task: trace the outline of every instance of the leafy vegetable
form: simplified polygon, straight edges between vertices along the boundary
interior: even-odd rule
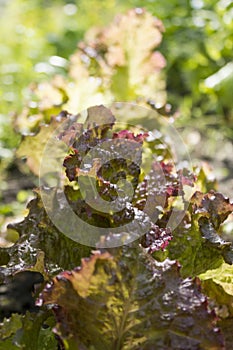
[[[226,293],[233,296],[233,266],[225,263],[223,263],[219,268],[214,270],[210,270],[204,274],[200,275],[200,278],[203,280],[213,279],[214,282],[222,286]]]
[[[42,295],[45,304],[52,304],[57,321],[56,332],[62,338],[67,349],[83,348],[104,349],[149,349],[153,348],[166,349],[223,349],[222,338],[217,328],[213,329],[214,321],[214,316],[208,313],[206,305],[206,298],[199,292],[197,284],[189,279],[183,280],[179,275],[179,269],[176,263],[169,260],[159,263],[152,259],[141,249],[124,247],[112,256],[108,252],[103,253],[97,252],[89,259],[83,259],[81,267],[71,271],[63,272],[53,279],[52,283],[47,286]]]
[[[42,251],[45,255],[45,269],[47,269],[49,274],[57,273],[61,268],[71,268],[77,265],[80,261],[81,257],[89,254],[90,249],[77,243],[77,244],[58,231],[49,218],[43,205],[39,192],[37,190],[36,197],[28,204],[29,214],[22,222],[10,225],[10,227],[19,233],[20,237],[16,244],[9,248],[4,248],[10,256],[10,260],[7,266],[11,272],[14,271],[35,265],[38,252]],[[56,254],[59,250],[60,254]]]
[[[164,57],[156,50],[162,39],[163,24],[143,9],[137,8],[116,18],[108,27],[90,30],[74,55],[70,59],[67,76],[64,68],[68,62],[61,57],[51,57],[51,62],[60,59],[62,75],[58,75],[49,82],[31,85],[28,104],[16,121],[16,126],[25,136],[17,153],[18,158],[26,157],[28,166],[38,176],[41,169],[54,170],[57,182],[51,189],[42,186],[36,192],[36,197],[28,205],[28,216],[20,223],[10,225],[9,230],[19,233],[19,239],[11,248],[0,249],[0,302],[1,306],[0,349],[56,349],[59,343],[52,333],[55,321],[50,312],[51,304],[57,321],[56,331],[62,348],[103,349],[150,349],[156,347],[163,349],[217,349],[230,348],[232,344],[232,270],[233,252],[231,243],[221,237],[222,225],[232,211],[233,204],[220,194],[211,190],[213,184],[200,168],[197,177],[188,169],[176,169],[171,148],[157,128],[157,119],[162,115],[173,118],[165,102],[166,97],[164,75],[160,72],[166,63]],[[193,1],[184,11],[186,20],[181,23],[174,14],[182,8],[174,0],[166,4],[166,13],[173,13],[175,31],[168,25],[173,45],[163,44],[163,50],[168,52],[168,80],[170,99],[180,102],[180,110],[193,114],[195,125],[197,119],[204,125],[202,114],[215,115],[215,109],[230,122],[231,116],[232,64],[227,62],[232,57],[228,38],[219,42],[227,42],[216,52],[212,47],[212,40],[204,42],[202,34],[215,26],[221,38],[225,38],[223,27],[227,25],[230,8],[229,4],[211,5],[215,10],[213,18],[206,3],[201,4],[198,12]],[[101,106],[88,109],[86,122],[82,119],[85,113],[72,115],[62,109],[75,113],[91,105],[115,100],[132,101],[153,108],[136,114],[134,104],[126,109],[121,102],[113,105],[111,111]],[[20,63],[14,66],[4,63],[1,74],[5,75],[4,85],[12,85],[19,74]],[[57,153],[57,140],[68,150],[62,162],[65,168],[56,174],[57,157],[63,155]],[[178,45],[184,38],[182,26],[193,30],[187,45]],[[87,241],[89,246],[106,247],[108,252],[95,252],[89,259],[90,247],[86,247]],[[70,126],[56,138],[54,131],[64,123]],[[48,159],[44,156],[46,152],[49,138],[53,142]],[[3,94],[3,99],[9,102],[14,99],[14,93]],[[117,125],[114,115],[117,110],[124,123]],[[16,31],[20,38],[26,27],[18,25]],[[187,73],[176,75],[181,66],[187,68]],[[43,305],[34,301],[40,291]],[[199,290],[199,283],[209,299],[209,303]],[[224,13],[225,20],[219,23],[217,15]],[[191,47],[199,47],[204,47],[197,55]],[[132,247],[112,248],[133,242]],[[3,146],[10,141],[3,132]],[[211,90],[210,99],[203,98],[203,94]],[[138,127],[126,125],[130,121],[142,125]],[[28,55],[36,57],[39,46]],[[50,282],[43,291],[43,280]],[[207,23],[202,31],[198,23]],[[80,221],[70,220],[70,213]],[[22,5],[23,14],[30,8]],[[217,327],[222,328],[225,342]],[[203,65],[204,70],[192,69]],[[201,280],[189,278],[199,275]],[[7,155],[4,147],[3,158]],[[190,201],[189,193],[194,193]],[[211,310],[216,310],[217,318]]]
[[[199,276],[202,281],[202,285],[207,295],[213,298],[216,302],[216,308],[218,313],[225,318],[230,315],[233,316],[233,266],[225,263],[223,263],[220,267],[216,269],[210,270]],[[225,306],[225,312],[222,310]]]
[[[57,342],[54,335],[51,331],[51,327],[54,321],[51,316],[51,312],[40,312],[38,313],[32,313],[28,312],[24,315],[14,314],[13,313],[10,319],[4,319],[3,323],[0,326],[0,334],[1,338],[0,343],[0,350],[15,350],[19,349],[38,350],[44,350],[49,349],[53,350],[57,349]]]
[[[130,10],[126,15],[118,15],[111,25],[99,30],[87,32],[84,41],[79,43],[77,51],[71,56],[67,79],[61,75],[56,75],[51,82],[41,83],[32,87],[30,103],[17,118],[16,124],[21,132],[35,131],[42,122],[49,123],[51,116],[57,115],[63,108],[72,114],[97,104],[104,103],[110,103],[114,101],[133,101],[141,97],[145,100],[154,99],[162,106],[166,98],[164,77],[160,70],[165,66],[165,59],[156,49],[162,39],[163,24],[147,11],[140,9]]]
[[[39,176],[40,172],[40,166],[43,155],[44,148],[50,137],[51,138],[54,131],[65,118],[68,113],[64,112],[56,117],[53,117],[49,125],[42,125],[39,131],[36,135],[32,135],[24,136],[19,147],[16,152],[17,157],[22,158],[26,158],[26,162],[29,168],[35,175]]]
[[[46,321],[47,316],[46,305],[52,304],[57,322],[56,331],[66,347],[72,349],[93,347],[97,349],[148,349],[152,347],[182,349],[223,349],[223,339],[216,327],[216,319],[208,312],[206,298],[199,292],[197,280],[189,279],[219,266],[224,262],[232,264],[232,245],[221,238],[221,225],[230,213],[233,206],[228,199],[214,191],[204,194],[196,189],[196,177],[188,168],[177,169],[172,159],[171,145],[162,140],[162,134],[156,137],[156,129],[151,134],[141,128],[136,134],[134,126],[119,130],[119,125],[111,111],[102,105],[88,108],[84,122],[82,114],[73,115],[63,112],[52,121],[59,127],[51,139],[51,147],[46,146],[41,161],[42,187],[35,191],[36,197],[28,205],[29,213],[23,222],[9,225],[10,229],[18,232],[19,238],[14,246],[3,249],[1,278],[4,283],[20,269],[22,274],[37,274],[47,281],[54,279],[43,292],[40,286],[45,306],[36,306],[31,293],[23,295],[30,301],[27,308],[20,304],[13,308],[19,290],[25,287],[23,282],[18,285],[5,315],[9,317],[15,312],[33,311],[21,317],[36,317],[34,321],[37,328],[34,344],[38,344],[43,327],[39,317]],[[56,165],[62,166],[61,159],[57,159],[59,144],[67,152],[63,163],[64,169],[57,172]],[[49,174],[54,169],[56,182],[52,186],[47,183],[46,170]],[[107,248],[108,252],[97,252],[89,259],[83,260],[90,255],[91,247],[96,247],[100,249]],[[218,300],[219,288],[211,286],[210,298]],[[52,341],[51,326],[45,335],[45,341]],[[9,283],[7,300],[15,289]],[[15,344],[14,321],[10,341]],[[77,268],[82,260],[82,268]],[[189,200],[190,189],[193,194]]]
[[[220,225],[228,216],[232,211],[233,207],[229,200],[230,199],[224,198],[224,196],[220,193],[215,193],[214,191],[210,191],[208,194],[204,194],[197,192],[196,192],[194,197],[193,198],[193,202],[195,206],[195,213],[200,213],[208,218],[209,218],[215,229],[218,229]]]
[[[176,259],[182,264],[182,274],[185,276],[196,276],[210,269],[216,268],[220,266],[224,259],[227,263],[232,264],[232,247],[231,242],[226,242],[220,237],[221,233],[220,226],[233,209],[233,205],[223,195],[212,190],[208,193],[204,194],[198,191],[194,193],[194,194],[190,201],[189,209],[184,219],[173,232],[173,239],[169,247],[169,255],[172,259]]]

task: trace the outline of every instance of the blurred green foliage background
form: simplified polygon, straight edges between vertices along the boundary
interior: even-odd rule
[[[21,137],[13,128],[15,113],[20,112],[28,95],[29,84],[47,80],[56,73],[67,75],[67,61],[88,29],[93,26],[103,26],[109,24],[116,14],[135,7],[143,7],[162,20],[165,28],[162,42],[159,49],[166,59],[167,64],[165,68],[168,98],[174,111],[179,111],[180,115],[176,120],[176,124],[189,148],[192,159],[207,160],[213,166],[215,175],[220,179],[220,189],[226,196],[233,187],[231,178],[233,166],[232,156],[233,118],[232,98],[233,84],[233,4],[231,0],[146,0],[142,1],[132,0],[89,0],[59,0],[55,1],[47,0],[0,0],[0,117],[0,180],[1,184],[0,197],[2,201],[0,208],[0,224],[4,222],[6,217],[25,213],[22,210],[28,197],[28,188],[33,187],[37,180],[28,174],[26,180],[22,173],[28,172],[14,161],[14,152],[20,143]],[[54,56],[61,57],[60,61],[54,60]]]

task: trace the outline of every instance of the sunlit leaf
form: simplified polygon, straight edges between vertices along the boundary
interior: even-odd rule
[[[233,316],[233,266],[225,263],[223,263],[220,267],[216,269],[210,270],[199,276],[202,281],[203,287],[206,293],[216,301],[218,306],[220,309],[224,304],[227,309],[227,313],[225,317],[230,315]]]
[[[182,273],[186,276],[194,276],[203,273],[209,269],[213,269],[217,268],[222,264],[224,260],[231,265],[233,261],[233,250],[231,242],[227,242],[221,238],[220,226],[231,212],[233,207],[229,200],[219,193],[211,191],[209,193],[205,194],[196,191],[191,200],[187,214],[182,221],[173,232],[173,239],[168,248],[170,257],[179,261],[182,265]]]
[[[167,260],[161,263],[156,262],[141,250],[134,248],[126,248],[112,256],[106,252],[101,254],[97,252],[89,259],[83,259],[81,267],[71,271],[66,271],[54,278],[52,283],[47,286],[42,295],[45,304],[54,304],[54,310],[57,321],[56,331],[59,335],[71,349],[80,348],[86,349],[92,347],[96,349],[150,349],[154,348],[163,349],[224,349],[218,329],[214,328],[214,317],[207,311],[205,298],[199,291],[196,283],[189,279],[182,280],[179,274],[179,270],[175,262]]]
[[[49,125],[42,125],[39,130],[39,132],[35,135],[30,135],[24,136],[22,141],[19,147],[16,152],[17,158],[26,158],[26,162],[29,168],[35,175],[39,176],[41,162],[43,158],[43,154],[45,146],[51,136],[56,128],[60,124],[65,120],[67,113],[63,112],[64,113],[56,118],[54,117]]]

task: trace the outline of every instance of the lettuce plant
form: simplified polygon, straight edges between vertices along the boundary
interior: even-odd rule
[[[119,15],[107,26],[102,28],[91,28],[85,35],[84,39],[79,42],[77,49],[71,56],[68,62],[68,71],[66,75],[55,74],[51,80],[31,85],[28,90],[29,98],[25,102],[23,111],[16,117],[15,126],[22,134],[30,134],[38,130],[38,126],[45,123],[49,123],[52,115],[56,115],[64,109],[74,114],[96,104],[107,104],[117,101],[146,101],[150,99],[155,100],[158,105],[162,106],[166,101],[166,90],[165,77],[162,70],[166,64],[164,56],[159,52],[158,47],[161,42],[164,29],[162,22],[145,10],[139,9],[132,9],[125,14]]]
[[[231,298],[233,294],[231,289],[233,252],[232,245],[221,237],[221,225],[232,211],[233,206],[227,198],[212,190],[203,194],[197,186],[198,178],[188,169],[176,166],[173,161],[171,149],[168,143],[156,134],[132,126],[121,128],[112,111],[103,106],[96,106],[88,109],[86,119],[82,120],[82,114],[74,115],[64,112],[54,119],[59,131],[56,138],[52,138],[54,148],[45,149],[51,160],[56,156],[56,145],[63,144],[66,150],[63,161],[63,169],[57,177],[57,186],[41,181],[41,187],[35,191],[36,196],[28,205],[28,215],[22,222],[9,225],[10,229],[18,232],[19,238],[15,245],[1,250],[1,284],[0,295],[1,309],[0,348],[9,349],[25,348],[32,349],[137,349],[226,349],[231,340],[229,323],[232,316]],[[225,316],[220,311],[218,285],[228,297],[224,297]],[[219,271],[225,267],[231,276],[219,278]],[[189,200],[186,193],[191,189],[193,194]],[[41,162],[50,167],[42,156]]]

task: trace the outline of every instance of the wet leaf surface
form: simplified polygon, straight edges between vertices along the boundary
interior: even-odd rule
[[[43,292],[42,296],[44,303],[54,305],[54,312],[57,320],[56,333],[68,343],[71,349],[80,348],[88,348],[92,346],[96,349],[150,349],[154,348],[165,349],[223,349],[222,336],[214,326],[215,318],[207,310],[207,302],[205,297],[199,292],[199,288],[195,282],[190,279],[183,280],[180,276],[177,264],[167,259],[161,263],[157,262],[141,249],[124,247],[115,251],[112,257],[108,252],[96,252],[91,258],[82,260],[82,265],[74,270],[63,272],[53,279]]]

